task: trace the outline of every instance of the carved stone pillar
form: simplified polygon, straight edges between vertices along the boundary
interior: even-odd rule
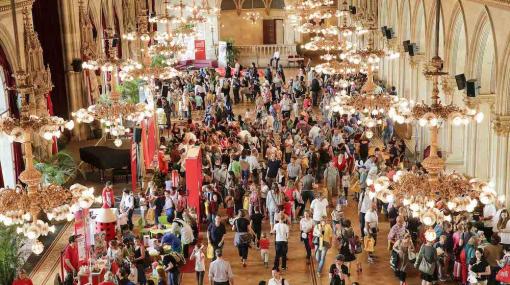
[[[510,155],[510,115],[494,115],[492,122],[492,130],[491,169],[490,173],[491,175],[491,179],[495,182],[497,194],[505,194],[506,198],[506,207],[510,207],[510,161],[509,163]]]
[[[72,112],[86,106],[85,105],[86,99],[84,98],[83,79],[82,73],[74,72],[70,67],[73,59],[81,59],[80,42],[80,32],[79,9],[78,1],[74,0],[63,1],[60,7],[62,15],[62,36],[64,43],[64,59],[65,65],[69,67],[66,68],[67,92],[69,97],[70,111]],[[87,139],[86,125],[82,124],[77,124],[73,130],[74,138],[80,140]]]

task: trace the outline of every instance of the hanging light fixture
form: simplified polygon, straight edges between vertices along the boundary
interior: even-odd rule
[[[252,24],[254,24],[259,21],[262,17],[260,13],[259,12],[255,10],[253,0],[251,2],[251,9],[246,12],[244,12],[243,19],[250,22]]]
[[[34,96],[34,85],[28,79],[33,76],[22,69],[18,36],[17,14],[14,0],[10,1],[16,48],[16,91],[23,96],[20,119],[7,116],[0,118],[0,132],[7,136],[13,141],[22,143],[24,148],[25,168],[19,175],[19,180],[23,183],[13,188],[0,188],[0,222],[7,226],[15,226],[18,234],[22,234],[32,242],[32,251],[36,254],[40,254],[45,248],[38,238],[56,231],[55,226],[51,225],[52,221],[70,220],[74,218],[70,207],[88,194],[81,190],[73,189],[67,189],[61,186],[49,183],[43,183],[41,173],[35,168],[32,150],[32,144],[37,135],[51,141],[54,137],[58,137],[65,129],[73,129],[74,123],[55,116],[36,116],[30,114],[30,98]],[[48,223],[41,218],[42,214],[46,215]],[[26,7],[23,14],[27,15],[30,11]],[[34,43],[40,45],[36,37]]]

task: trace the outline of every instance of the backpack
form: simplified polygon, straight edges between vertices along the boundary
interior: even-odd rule
[[[169,254],[175,262],[177,265],[177,267],[180,267],[186,264],[186,261],[182,253],[178,252],[170,252]]]

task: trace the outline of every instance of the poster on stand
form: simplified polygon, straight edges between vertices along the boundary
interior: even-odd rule
[[[227,63],[227,42],[223,41],[219,41],[218,44],[218,63],[220,67],[226,67]]]
[[[206,49],[205,40],[196,40],[195,39],[194,44],[195,60],[205,60],[206,58],[206,52],[205,47]]]

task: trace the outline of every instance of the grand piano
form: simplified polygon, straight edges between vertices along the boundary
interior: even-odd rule
[[[124,149],[112,148],[104,146],[91,146],[89,147],[84,147],[79,150],[81,160],[100,170],[101,180],[102,182],[104,179],[104,171],[109,169],[113,169],[113,175],[117,174],[120,175],[125,175],[126,179],[130,172],[130,149]]]

